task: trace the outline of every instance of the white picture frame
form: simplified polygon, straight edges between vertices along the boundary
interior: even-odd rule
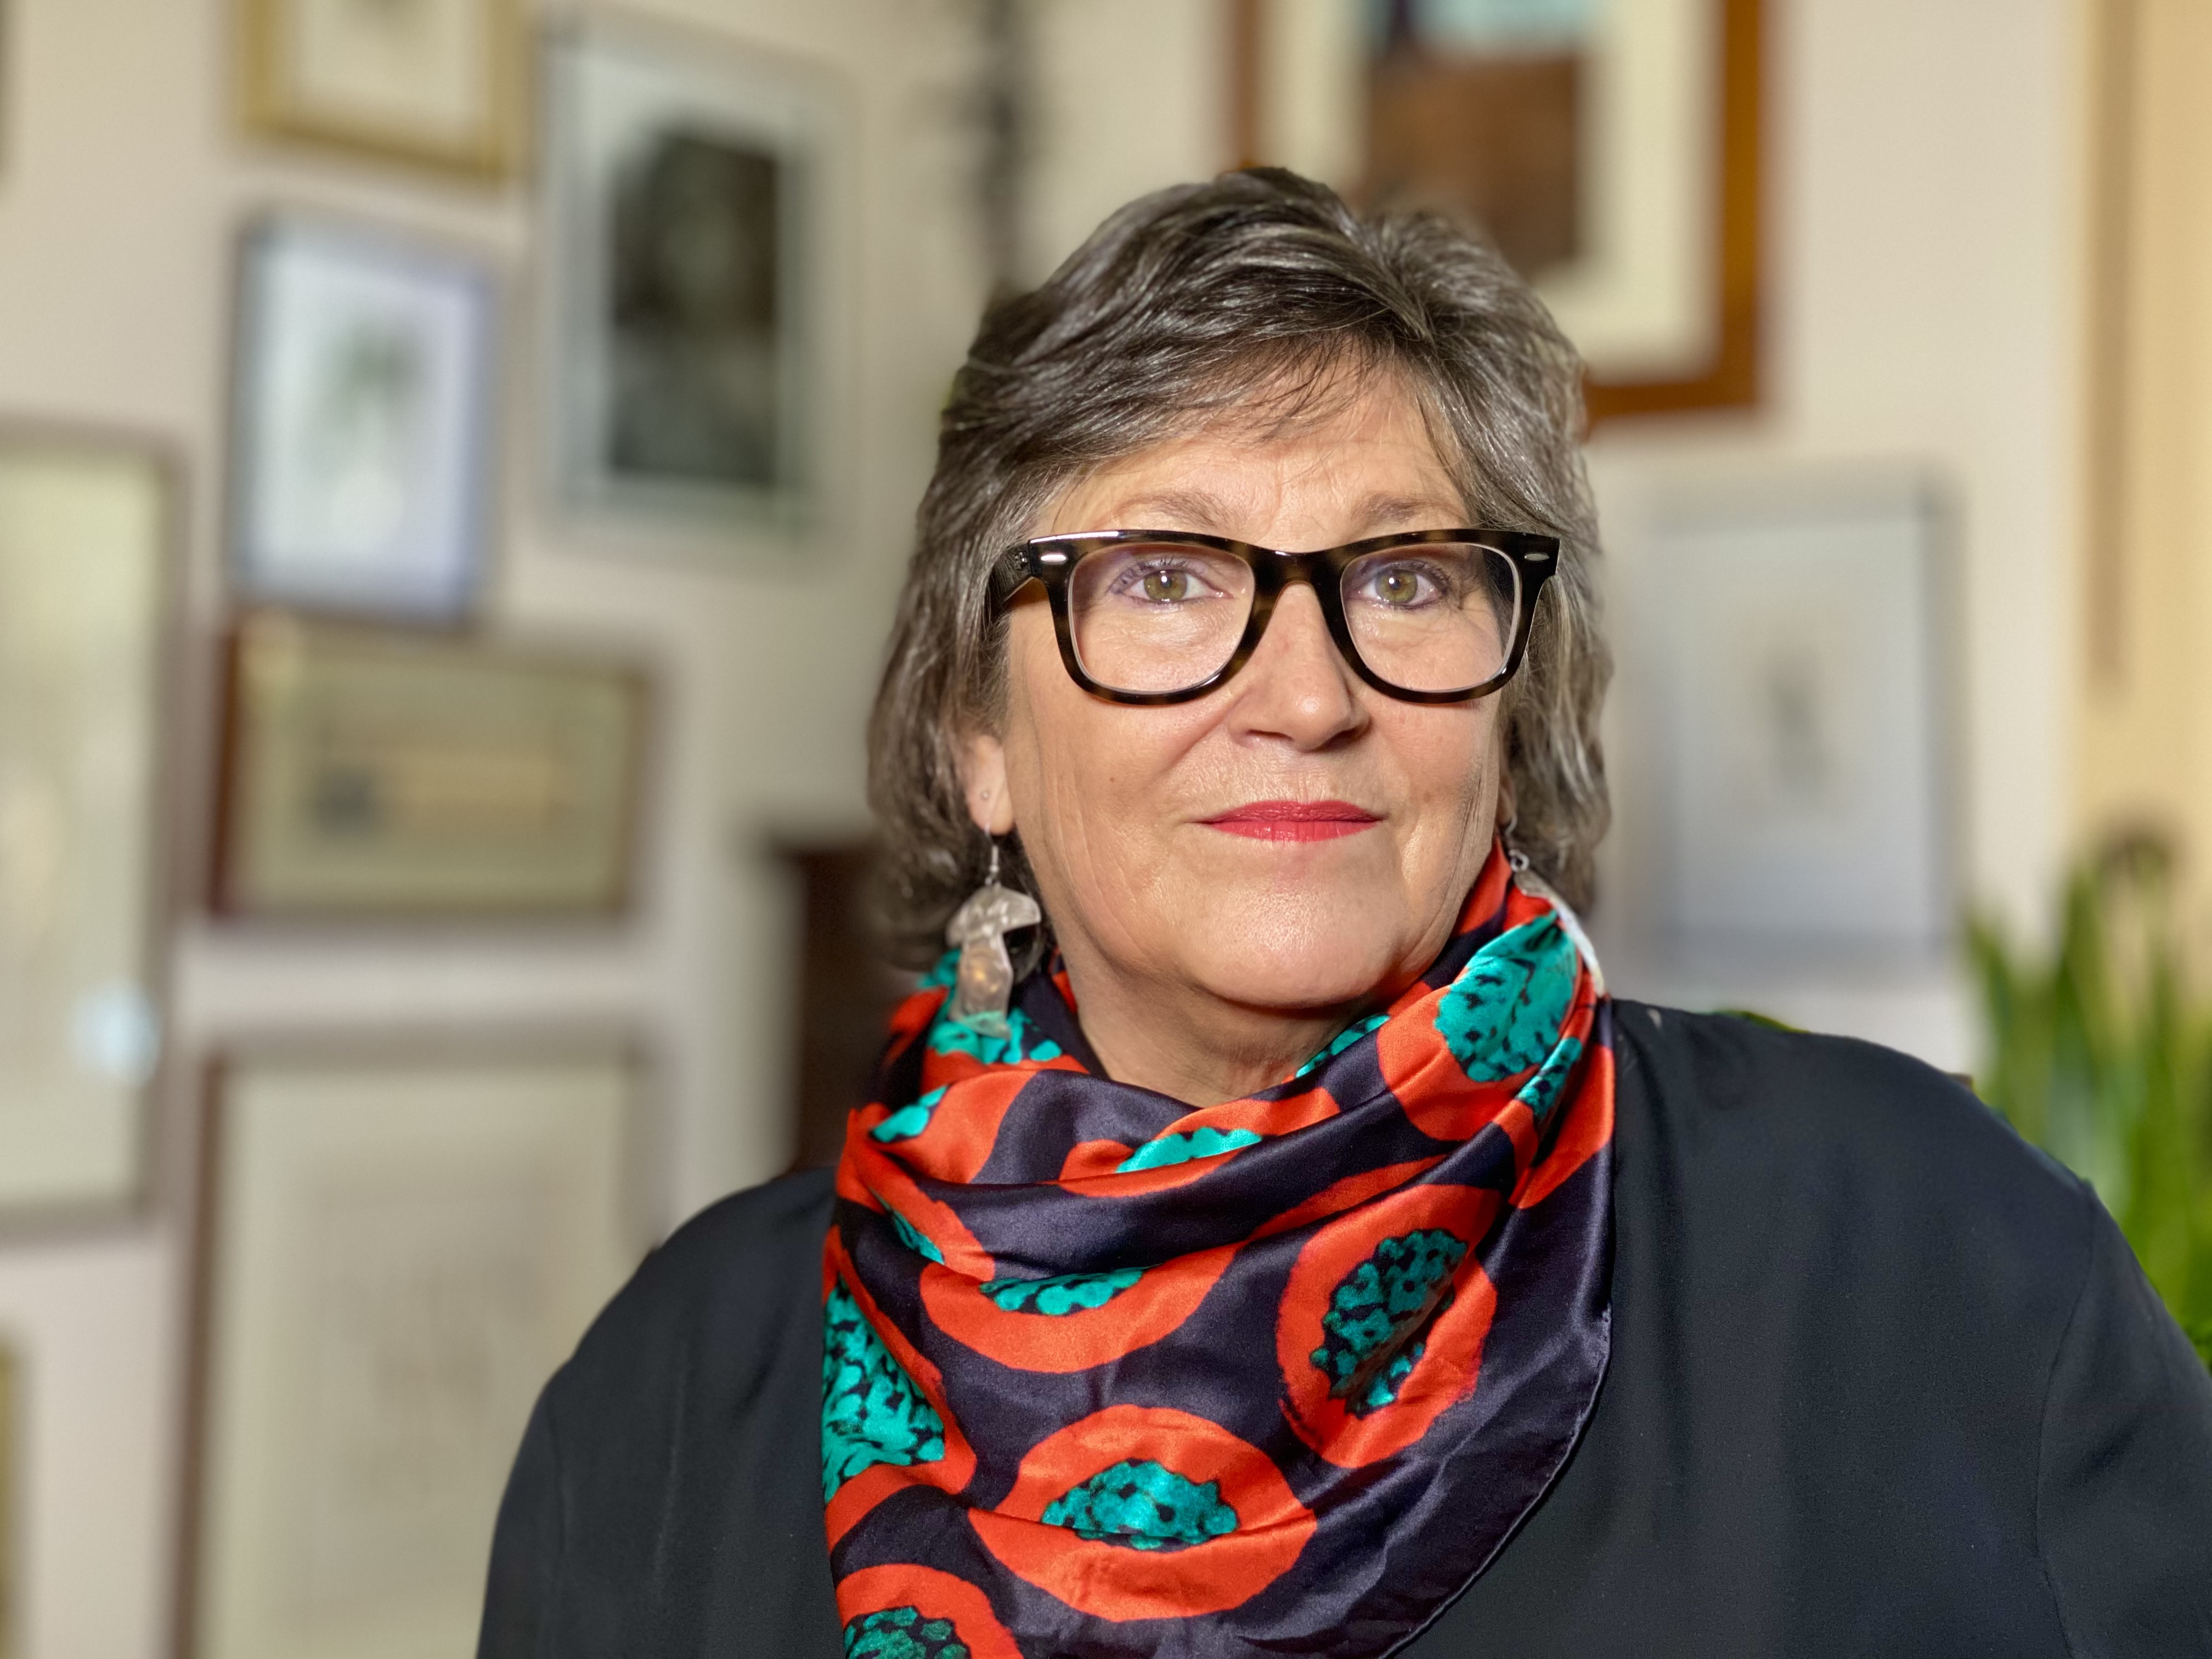
[[[595,18],[549,31],[544,47],[543,190],[549,252],[543,338],[552,419],[544,447],[555,501],[574,519],[680,541],[729,543],[726,532],[804,532],[818,520],[823,471],[824,206],[839,113],[830,82],[807,67],[660,28]]]
[[[623,1043],[453,1048],[388,1038],[372,1048],[247,1052],[224,1057],[213,1070],[198,1263],[197,1474],[181,1625],[185,1652],[208,1659],[395,1659],[473,1650],[490,1536],[504,1481],[538,1392],[641,1258],[647,1241],[638,1197],[641,1069]]]
[[[1685,493],[1660,503],[1646,526],[1638,588],[1647,616],[1638,620],[1658,690],[1662,933],[1676,959],[1690,963],[1808,962],[1875,966],[1935,961],[1955,935],[1957,901],[1948,768],[1952,744],[1949,580],[1942,493],[1924,478],[1772,479],[1760,487]]]
[[[284,214],[255,222],[241,240],[234,373],[229,566],[233,586],[245,601],[431,623],[457,623],[469,613],[483,580],[496,471],[492,433],[497,351],[496,289],[489,268],[471,255],[366,227]]]
[[[0,428],[0,1223],[130,1210],[144,1190],[148,1097],[162,1053],[161,935],[167,905],[162,872],[163,723],[173,585],[174,472],[161,450],[137,441],[35,428]]]

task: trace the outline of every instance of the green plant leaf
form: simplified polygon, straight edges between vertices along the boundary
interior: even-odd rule
[[[2087,1178],[2120,1224],[2153,1285],[2212,1365],[2212,1006],[2193,1002],[2173,937],[2166,875],[2170,860],[2145,838],[2136,837],[2076,870],[2067,882],[2055,951],[2045,957],[2016,946],[1991,921],[1976,917],[1966,927],[1967,961],[1980,994],[1984,1054],[1977,1077],[1980,1096],[2020,1132]]]

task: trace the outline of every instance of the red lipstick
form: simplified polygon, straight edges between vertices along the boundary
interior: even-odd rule
[[[1214,829],[1255,839],[1289,842],[1322,841],[1355,834],[1382,821],[1376,814],[1341,800],[1301,801],[1283,799],[1252,802],[1204,821]]]

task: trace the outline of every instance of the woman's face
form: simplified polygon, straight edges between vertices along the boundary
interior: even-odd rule
[[[1012,610],[1003,730],[969,740],[965,777],[971,814],[994,834],[1018,830],[1083,1005],[1101,975],[1145,993],[1192,994],[1254,1012],[1310,1014],[1343,1010],[1390,994],[1423,970],[1441,948],[1488,851],[1498,815],[1500,743],[1496,696],[1459,706],[1403,703],[1367,687],[1340,656],[1310,588],[1295,584],[1284,592],[1258,649],[1242,671],[1204,698],[1167,707],[1117,706],[1079,690],[1061,665],[1047,603],[1033,586]],[[1397,383],[1380,379],[1324,416],[1279,434],[1226,420],[1088,475],[1050,507],[1040,534],[1139,527],[1196,530],[1289,550],[1316,550],[1384,532],[1462,525],[1468,510],[1431,445],[1415,402]],[[1291,833],[1264,815],[1282,803],[1332,804],[1338,818]]]

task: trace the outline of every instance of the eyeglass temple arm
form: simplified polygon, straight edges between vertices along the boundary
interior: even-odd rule
[[[994,620],[1010,605],[1015,594],[1038,574],[1033,566],[1029,550],[1025,545],[1017,544],[1003,553],[993,564],[989,586],[988,614]]]

